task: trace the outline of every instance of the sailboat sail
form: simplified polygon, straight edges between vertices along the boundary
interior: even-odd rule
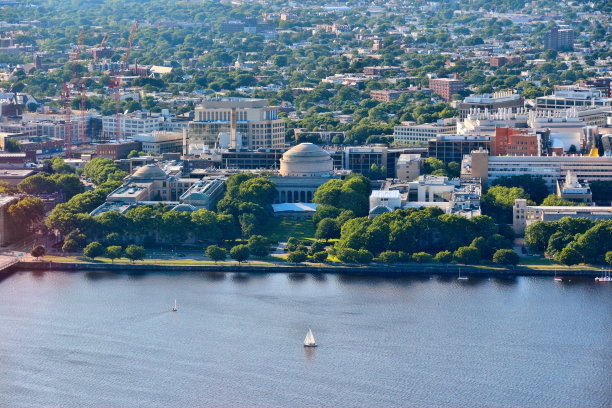
[[[306,335],[304,342],[304,345],[309,345],[307,346],[315,345],[316,343],[312,332],[310,328]]]

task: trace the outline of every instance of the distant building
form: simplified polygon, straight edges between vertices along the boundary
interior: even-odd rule
[[[588,182],[580,182],[570,170],[567,171],[564,183],[557,179],[556,188],[557,195],[564,200],[571,201],[577,204],[581,204],[592,205],[592,193]]]
[[[537,134],[531,133],[526,129],[504,128],[495,128],[495,134],[491,139],[491,156],[498,156],[513,155],[520,156],[540,156],[540,145]]]
[[[573,51],[574,45],[574,33],[573,29],[560,29],[557,27],[552,27],[549,31],[544,34],[544,48],[562,51]]]
[[[592,220],[612,220],[612,207],[584,206],[531,206],[527,205],[527,200],[516,199],[513,209],[513,229],[518,234],[524,233],[526,227],[536,222],[557,221],[565,217],[578,218],[586,218]]]
[[[500,67],[506,64],[519,62],[521,61],[521,57],[520,56],[512,55],[505,55],[501,56],[495,56],[490,58],[490,65],[493,67]]]
[[[579,80],[579,86],[584,87],[591,87],[596,89],[600,91],[602,97],[608,98],[612,97],[612,78],[608,77],[604,77],[600,78],[597,78],[585,80]]]
[[[441,134],[455,134],[457,130],[457,123],[455,118],[451,118],[447,119],[439,119],[436,123],[418,124],[415,122],[403,122],[399,125],[394,126],[394,131],[393,136],[395,144],[406,145],[416,145],[426,143],[431,139]]]
[[[402,68],[398,66],[371,66],[369,67],[364,67],[363,69],[363,73],[367,75],[379,75],[377,76],[383,75],[387,73],[400,73],[402,70]]]
[[[489,185],[498,178],[527,175],[534,177],[542,177],[552,191],[556,186],[557,180],[563,179],[569,170],[579,179],[588,181],[599,180],[612,180],[612,157],[570,156],[542,156],[538,157],[524,156],[489,156],[487,148],[471,152],[465,157],[462,163],[462,175],[483,179],[483,185]]]
[[[126,158],[129,153],[133,150],[139,150],[140,146],[139,142],[135,141],[122,141],[118,143],[114,142],[110,143],[105,143],[96,145],[96,151],[98,156],[110,159],[115,160]]]
[[[412,181],[420,176],[421,159],[421,155],[417,154],[401,154],[396,164],[396,178],[403,181]]]
[[[512,112],[516,112],[520,108],[524,107],[524,99],[518,94],[508,91],[496,92],[498,93],[489,94],[475,95],[465,98],[459,105],[460,118],[462,119],[466,118],[469,113],[475,109],[483,112],[486,110],[491,113],[496,113],[501,108],[510,108]]]
[[[137,135],[142,134],[149,134],[153,132],[162,130],[164,119],[161,115],[152,115],[142,112],[134,112],[130,114],[119,114],[120,130],[120,138],[123,139],[132,138]],[[102,117],[102,140],[116,140],[116,115],[111,115]]]
[[[456,73],[453,78],[429,78],[429,88],[434,92],[440,95],[444,99],[448,101],[452,100],[452,95],[460,93],[464,90],[464,84],[462,80],[461,80]]]
[[[387,166],[387,155],[388,151],[387,147],[375,146],[371,147],[361,146],[356,147],[345,147],[344,154],[345,158],[344,163],[345,169],[350,170],[355,173],[359,173],[367,177],[371,167],[375,163],[378,167]]]
[[[605,107],[609,108],[612,107],[612,98],[602,96],[601,91],[594,88],[590,88],[575,86],[568,86],[564,87],[556,87],[553,95],[542,96],[536,98],[536,109],[544,109],[548,110],[555,109],[564,109],[586,107]]]
[[[329,153],[318,146],[310,143],[302,143],[290,149],[284,153],[280,162],[280,169],[279,176],[269,176],[270,180],[274,182],[278,192],[278,196],[274,203],[312,203],[316,190],[323,184],[329,180],[336,177],[334,172],[333,161]]]
[[[236,114],[234,131],[240,136],[240,143],[230,146],[234,148],[242,146],[252,149],[277,149],[285,147],[285,121],[278,116],[278,107],[268,105],[266,100],[262,99],[236,98],[224,98],[220,99],[205,99],[200,106],[196,107],[194,121],[189,123],[189,151],[191,152],[195,149],[203,150],[204,147],[214,147],[218,144],[219,134],[232,132],[232,112]]]
[[[406,183],[392,184],[388,186],[388,190],[374,190],[370,197],[370,210],[369,217],[373,218],[386,212],[393,211],[398,208],[438,207],[448,214],[455,214],[469,218],[481,215],[480,202],[481,189],[479,180],[464,180],[456,179],[450,180],[446,177],[432,176],[421,176],[416,180]]]
[[[489,151],[491,142],[489,136],[471,136],[441,135],[428,141],[428,153],[429,157],[434,157],[441,160],[446,164],[452,161],[460,163],[465,155],[469,155],[473,151],[482,148]]]
[[[136,150],[142,151],[147,153],[151,152],[158,156],[167,153],[176,152],[181,153],[183,150],[183,136],[182,132],[153,131],[149,134],[139,134],[134,136],[133,140],[140,143],[140,148]]]

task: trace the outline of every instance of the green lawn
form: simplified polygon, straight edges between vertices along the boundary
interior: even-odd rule
[[[314,241],[315,229],[314,224],[311,219],[300,220],[278,217],[272,217],[264,227],[261,235],[268,237],[270,240],[280,242],[286,242],[291,236],[301,240],[307,240]]]

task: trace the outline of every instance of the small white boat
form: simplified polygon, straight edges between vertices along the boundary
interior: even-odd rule
[[[173,308],[172,309],[173,312],[176,312],[178,310],[177,307],[176,299],[175,299]]]
[[[563,282],[563,277],[559,276],[557,276],[556,270],[555,272],[554,281],[557,282]]]
[[[310,328],[309,328],[304,341],[304,347],[317,347],[313,334]]]
[[[461,276],[461,271],[459,268],[459,272],[458,275],[457,280],[461,280],[464,281],[470,279],[466,276]]]
[[[610,274],[610,270],[603,270],[602,268],[602,275],[601,277],[597,277],[596,276],[595,281],[602,282],[612,282],[612,277]]]

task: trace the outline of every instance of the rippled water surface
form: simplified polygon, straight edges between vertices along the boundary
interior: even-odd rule
[[[612,284],[598,284],[588,279],[559,284],[548,278],[489,279],[464,282],[445,278],[385,279],[295,275],[174,274],[124,275],[109,273],[22,273],[0,281],[0,406],[15,407],[174,407],[207,406],[303,407],[486,406],[612,407]],[[310,326],[320,347],[305,350],[302,341]],[[170,310],[176,297],[179,309],[175,314]]]

